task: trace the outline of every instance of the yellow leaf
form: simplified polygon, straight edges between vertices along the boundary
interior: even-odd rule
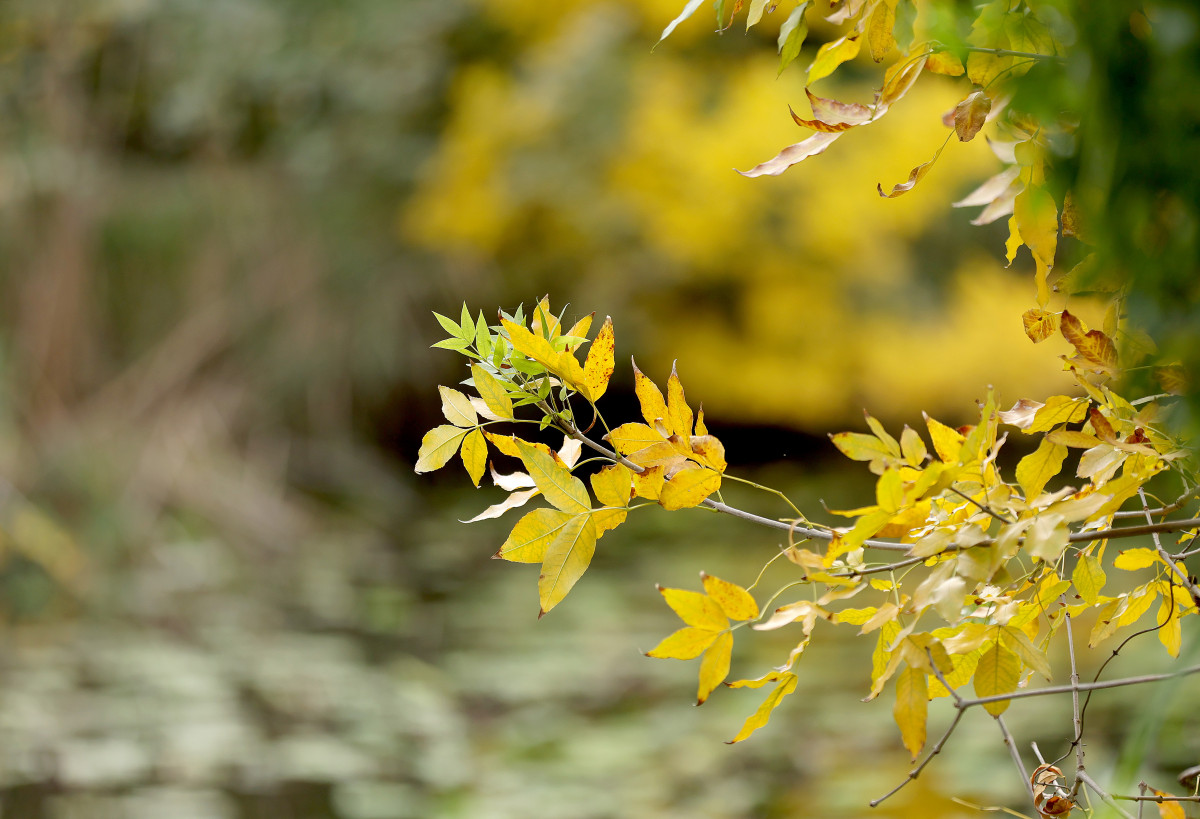
[[[645,654],[649,657],[688,660],[693,659],[703,653],[716,639],[721,632],[690,626],[678,630],[664,639],[653,649]]]
[[[516,442],[520,458],[537,486],[552,505],[565,512],[582,512],[590,510],[590,498],[584,485],[550,455],[519,439]]]
[[[902,628],[899,623],[894,620],[890,620],[883,625],[880,631],[872,657],[872,685],[881,689],[883,681],[887,679],[885,675],[892,653],[893,644],[899,635]]]
[[[580,390],[588,400],[594,403],[604,394],[613,373],[615,364],[615,338],[611,317],[607,317],[592,343],[583,368],[583,382]]]
[[[693,459],[720,472],[724,472],[727,467],[724,446],[715,436],[704,434],[699,434],[691,437],[690,447]]]
[[[418,473],[422,473],[435,470],[445,465],[456,453],[463,439],[467,434],[469,430],[449,425],[441,425],[431,430],[423,437],[414,471]]]
[[[1083,362],[1088,368],[1101,373],[1112,373],[1116,371],[1118,362],[1116,349],[1111,339],[1099,330],[1088,331],[1082,321],[1064,309],[1061,317],[1060,326],[1062,334],[1075,348]]]
[[[641,473],[634,473],[633,478],[635,491],[638,496],[652,500],[658,500],[665,480],[665,469],[661,466],[652,466],[644,469]]]
[[[912,190],[928,173],[939,158],[945,146],[945,142],[935,153],[930,160],[912,169],[906,181],[895,185],[890,192],[885,193],[881,184],[877,184],[878,191],[880,196],[891,199],[899,196]]]
[[[703,593],[687,590],[659,587],[660,592],[667,603],[686,625],[713,631],[727,630],[730,626],[728,618],[715,601]]]
[[[615,528],[626,520],[628,513],[627,509],[619,508],[605,508],[592,511],[592,519],[596,527],[598,539],[605,533]]]
[[[559,377],[566,386],[578,390],[584,379],[583,371],[578,362],[571,353],[557,351],[551,342],[540,335],[531,332],[525,328],[506,319],[501,319],[502,324],[509,334],[509,339],[514,349],[542,365],[549,372]]]
[[[480,429],[476,428],[468,433],[462,442],[460,454],[465,467],[475,486],[478,487],[487,465],[487,448],[486,441]]]
[[[853,432],[845,432],[830,435],[831,442],[847,457],[856,461],[870,461],[898,457],[900,454],[898,448],[894,451],[884,442],[872,435]]]
[[[1043,438],[1037,450],[1022,458],[1016,469],[1016,476],[1028,502],[1031,502],[1039,496],[1048,481],[1059,473],[1067,453],[1066,447]]]
[[[998,642],[983,654],[976,669],[974,681],[974,689],[977,697],[987,697],[1006,694],[1015,691],[1020,673],[1020,664],[1017,656]],[[985,704],[984,708],[994,716],[999,716],[1007,709],[1011,701],[1004,700]]]
[[[1098,446],[1101,442],[1097,437],[1081,431],[1057,428],[1046,433],[1045,439],[1068,447],[1083,448],[1092,448]]]
[[[636,361],[633,365],[635,384],[635,393],[639,401],[642,413],[648,425],[652,428],[657,420],[661,420],[666,424],[668,419],[667,405],[659,388],[637,368]]]
[[[478,426],[478,417],[467,396],[459,391],[442,386],[438,387],[442,400],[442,411],[447,420],[457,427],[471,428]]]
[[[859,34],[845,36],[822,45],[809,69],[807,81],[809,85],[831,74],[841,64],[857,56],[860,48],[860,41]]]
[[[1172,657],[1178,657],[1181,645],[1181,634],[1179,606],[1164,593],[1157,616],[1157,622],[1160,627],[1158,631],[1159,639]]]
[[[1051,680],[1052,672],[1047,655],[1034,645],[1027,634],[1021,628],[1006,626],[1000,631],[1003,644],[1014,652],[1026,666],[1033,669],[1047,680]]]
[[[1079,559],[1072,574],[1072,582],[1080,596],[1089,605],[1095,605],[1106,580],[1106,575],[1099,560],[1094,555],[1083,555]]]
[[[547,549],[538,583],[541,610],[538,617],[548,612],[562,600],[587,569],[594,554],[597,537],[596,528],[590,514],[581,514],[573,517],[567,522]]]
[[[494,557],[512,562],[531,563],[539,563],[544,560],[549,546],[556,538],[568,521],[572,520],[574,516],[568,513],[548,508],[540,508],[525,514],[514,527],[509,536]]]
[[[879,478],[876,485],[876,501],[881,510],[893,515],[900,509],[904,502],[904,493],[903,480],[900,473],[897,469],[888,469]]]
[[[1014,215],[1022,241],[1029,247],[1035,258],[1043,264],[1046,269],[1052,268],[1054,263],[1059,229],[1057,207],[1052,195],[1045,188],[1030,184],[1014,200]],[[1042,284],[1039,288],[1039,305],[1044,306],[1049,296]]]
[[[691,435],[693,426],[693,414],[686,402],[684,390],[673,364],[668,381],[666,422],[670,431],[680,436],[685,440]]]
[[[514,415],[512,402],[500,381],[494,377],[478,364],[471,364],[472,376],[476,389],[487,407],[496,415],[505,419],[512,419]]]
[[[1059,325],[1059,317],[1057,313],[1047,311],[1037,308],[1026,310],[1022,317],[1023,324],[1026,335],[1035,343],[1043,341],[1057,332]]]
[[[582,337],[586,336],[590,328],[594,318],[594,313],[584,316],[575,322],[566,335],[574,337]]]
[[[797,676],[789,672],[773,672],[766,677],[778,676],[778,683],[756,711],[746,720],[738,734],[727,744],[732,744],[746,739],[759,728],[767,724],[771,713],[780,703],[783,698],[795,690],[798,680]],[[740,687],[740,683],[734,682],[730,687]]]
[[[720,488],[721,482],[721,474],[712,470],[711,469],[685,469],[675,474],[662,488],[659,494],[659,502],[667,511],[695,507]]]
[[[1156,563],[1160,558],[1154,549],[1146,548],[1132,548],[1121,551],[1114,560],[1114,566],[1119,569],[1130,571],[1146,568]]]
[[[897,675],[896,686],[896,701],[893,712],[895,720],[900,729],[903,743],[914,760],[923,748],[926,740],[926,725],[928,705],[928,687],[925,673],[913,667],[907,667]]]
[[[924,417],[936,452],[943,463],[957,463],[964,439],[963,435],[956,430],[940,422],[925,414]]]
[[[1053,396],[1048,398],[1044,406],[1038,409],[1031,424],[1024,431],[1029,434],[1047,431],[1060,424],[1077,422],[1081,420],[1087,415],[1089,404],[1088,398],[1072,398],[1064,396]]]
[[[900,444],[902,454],[906,462],[913,466],[921,466],[928,454],[926,446],[918,433],[906,424],[901,435]]]
[[[630,422],[619,426],[604,436],[620,454],[628,456],[655,445],[666,442],[664,436],[651,427],[640,423]]]
[[[1167,801],[1156,803],[1161,819],[1186,819],[1186,814],[1180,802],[1168,802]],[[1150,792],[1159,797],[1171,797],[1172,795],[1164,791],[1153,788],[1147,788]]]
[[[714,600],[726,615],[733,620],[751,620],[759,617],[759,609],[752,596],[743,588],[737,585],[708,574],[701,572],[703,587],[710,598]]]
[[[742,175],[749,178],[754,178],[762,176],[775,176],[779,175],[792,166],[808,158],[821,154],[835,141],[840,137],[842,133],[818,133],[800,142],[787,147],[774,157],[755,166],[747,171],[737,171]]]
[[[695,424],[695,436],[703,438],[709,436],[708,430],[705,424],[703,406],[701,406],[697,412]],[[724,450],[722,446],[722,459]],[[695,447],[695,443],[693,441],[693,448]]]
[[[965,73],[965,68],[962,63],[954,54],[944,51],[939,51],[928,58],[926,66],[929,71],[946,76],[960,76]]]
[[[621,464],[613,464],[592,475],[590,481],[594,493],[597,499],[606,506],[617,507],[626,507],[630,501],[633,474],[628,468]]]
[[[881,62],[883,58],[896,44],[893,29],[895,25],[895,14],[896,0],[881,0],[876,7],[869,20],[867,31],[867,37],[871,52],[872,59],[876,62]]]
[[[729,672],[733,642],[733,636],[731,632],[725,631],[719,635],[711,646],[705,651],[700,664],[697,700],[697,705],[703,704],[707,699],[713,690],[725,680]]]

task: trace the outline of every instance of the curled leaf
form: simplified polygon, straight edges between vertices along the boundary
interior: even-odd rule
[[[992,100],[981,90],[976,90],[956,105],[954,112],[954,125],[955,131],[960,141],[967,142],[974,138],[985,123],[992,106]]]

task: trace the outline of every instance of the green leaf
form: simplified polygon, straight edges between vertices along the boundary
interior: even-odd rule
[[[471,342],[457,338],[450,338],[432,344],[430,348],[448,349],[460,352],[466,352],[471,347]]]
[[[453,320],[436,312],[432,312],[435,318],[445,331],[449,333],[457,339],[462,340],[469,340],[469,337],[464,335],[462,328]]]
[[[414,471],[420,473],[436,470],[445,465],[456,453],[463,439],[470,430],[449,425],[441,425],[431,430],[423,437]]]
[[[538,617],[548,612],[563,599],[587,569],[594,554],[597,537],[596,527],[589,513],[573,516],[564,526],[547,550],[538,583],[541,610]]]
[[[805,14],[810,3],[806,1],[799,4],[782,24],[778,40],[778,48],[780,56],[779,74],[798,57],[808,34],[808,28],[805,18]]]

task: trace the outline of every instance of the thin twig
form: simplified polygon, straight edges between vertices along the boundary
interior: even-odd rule
[[[1183,506],[1200,492],[1200,483],[1197,486],[1190,489],[1173,502],[1167,505],[1153,509],[1145,510],[1145,514],[1152,515],[1157,515],[1166,514],[1175,511]],[[1141,517],[1143,514],[1143,510],[1128,510],[1115,512],[1112,517],[1115,519],[1124,519]]]
[[[1100,690],[1162,681],[1200,673],[1200,665],[1187,668],[1175,673],[1161,674],[1124,678],[1102,682],[1082,683],[1074,687],[1081,691]],[[957,707],[966,708],[993,702],[1000,702],[1015,699],[1062,694],[1072,692],[1073,686],[1065,685],[995,695],[968,700],[958,703]]]
[[[1200,608],[1200,590],[1187,574],[1171,557],[1163,547],[1157,532],[1152,534],[1156,550],[1162,560],[1179,578],[1181,583],[1190,593],[1195,604]],[[1138,493],[1144,507],[1148,507],[1143,489],[1139,488]],[[1150,520],[1150,514],[1147,509],[1146,514],[1147,520]]]
[[[1026,770],[1015,742],[1001,714],[995,714],[994,718],[1004,738],[1004,743],[1008,748],[1031,800],[1035,800],[1032,782]]]
[[[1155,802],[1159,803],[1172,802],[1200,802],[1200,796],[1184,796],[1180,797],[1172,796],[1138,796],[1122,795],[1112,794],[1113,800],[1144,802]]]
[[[1081,780],[1102,800],[1121,815],[1127,819],[1134,819],[1134,817],[1118,805],[1112,796],[1110,795],[1084,771],[1080,771],[1078,775]]]
[[[1071,624],[1072,620],[1069,610],[1064,610],[1064,624],[1067,638],[1071,669],[1070,682],[1072,701],[1074,737],[1072,741],[1076,754],[1076,777],[1069,798],[1073,803],[1076,799],[1081,782],[1080,775],[1085,769],[1084,759],[1085,755],[1082,741],[1083,725],[1080,705],[1079,688],[1080,680],[1078,671]]]
[[[953,492],[974,505],[997,520],[1006,525],[1012,525],[1013,521],[1009,520],[993,510],[989,506],[978,501],[954,487],[950,485],[949,490]]]
[[[973,46],[967,46],[962,49],[967,52],[982,53],[991,54],[998,57],[1014,57],[1025,58],[1035,60],[1058,61],[1064,61],[1063,57],[1056,55],[1051,55],[998,48],[977,47]]]

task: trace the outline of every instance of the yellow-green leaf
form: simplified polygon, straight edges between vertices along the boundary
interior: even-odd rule
[[[1016,469],[1017,480],[1025,495],[1026,500],[1031,502],[1039,496],[1049,480],[1058,474],[1066,457],[1067,451],[1066,447],[1043,438],[1037,450],[1022,458]]]
[[[1157,562],[1160,558],[1155,550],[1148,548],[1134,548],[1121,551],[1114,560],[1114,566],[1120,569],[1130,571],[1146,568]]]
[[[1016,688],[1020,671],[1020,664],[1016,655],[998,642],[983,654],[976,669],[974,681],[974,689],[977,697],[988,697],[1012,693]],[[984,708],[994,716],[999,716],[1007,709],[1012,701],[1003,700],[984,704]]]
[[[441,425],[431,430],[423,437],[414,471],[418,473],[422,473],[435,470],[443,466],[456,454],[463,439],[468,434],[469,430],[449,425]]]
[[[462,443],[460,454],[466,469],[474,484],[477,488],[487,466],[487,447],[485,438],[479,428],[475,428],[466,435]]]
[[[708,574],[701,572],[703,587],[710,598],[714,600],[725,614],[732,620],[751,620],[759,617],[759,608],[751,595],[743,588],[737,585]]]
[[[876,62],[881,62],[884,57],[896,44],[893,29],[895,25],[896,12],[896,0],[880,0],[870,18],[867,29],[867,36],[872,58]]]
[[[592,343],[583,368],[583,382],[580,390],[588,400],[595,402],[604,394],[613,373],[615,364],[615,338],[611,317],[607,317]]]
[[[831,442],[847,457],[856,461],[868,461],[899,456],[899,452],[893,453],[887,445],[876,437],[868,434],[852,432],[845,432],[830,435]]]
[[[893,712],[895,720],[900,729],[903,744],[915,761],[926,741],[926,726],[928,706],[928,687],[925,673],[917,668],[907,667],[897,675],[896,686],[896,701]]]
[[[930,56],[927,61],[926,68],[931,72],[948,76],[960,76],[965,73],[965,69],[961,61],[952,53],[945,51],[940,51]]]
[[[928,453],[925,443],[917,432],[906,424],[901,435],[900,444],[902,454],[906,462],[913,466],[920,466],[924,461]]]
[[[622,464],[613,464],[592,475],[590,479],[593,491],[597,499],[606,506],[617,507],[624,507],[628,505],[632,489],[632,472]]]
[[[778,675],[778,681],[775,687],[755,712],[746,720],[738,734],[728,744],[739,742],[747,738],[759,728],[767,724],[772,711],[778,706],[783,698],[795,690],[798,680],[795,674],[788,672],[772,672],[768,677]],[[739,687],[739,683],[734,682],[730,687]]]
[[[1046,654],[1035,646],[1022,628],[1007,626],[1002,629],[1001,635],[1003,644],[1014,652],[1026,666],[1033,669],[1047,680],[1051,680],[1052,674],[1051,666]]]
[[[544,560],[549,546],[558,536],[564,526],[575,517],[569,513],[547,508],[540,508],[525,514],[513,528],[508,538],[494,557],[512,562],[531,563],[539,563]]]
[[[693,659],[703,653],[716,639],[721,632],[689,626],[678,630],[664,639],[653,649],[645,654],[649,657],[688,660]]]
[[[438,387],[442,400],[442,410],[445,417],[452,424],[458,427],[472,428],[478,426],[478,417],[467,396],[461,392],[444,386]]]
[[[589,566],[594,553],[597,536],[595,525],[590,514],[581,514],[573,517],[567,522],[547,549],[538,583],[541,609],[539,617],[549,611],[563,599]]]
[[[674,365],[668,380],[666,423],[670,431],[680,436],[686,441],[691,435],[693,427],[693,414],[685,399],[684,390]]]
[[[962,445],[965,439],[963,435],[955,429],[948,426],[925,414],[924,418],[936,452],[943,463],[957,463]]]
[[[1014,216],[1023,242],[1029,247],[1038,263],[1038,304],[1044,307],[1049,298],[1049,291],[1046,284],[1045,275],[1054,264],[1059,229],[1057,207],[1051,194],[1043,187],[1030,184],[1016,198],[1014,204]]]
[[[844,36],[836,40],[828,42],[822,45],[808,71],[808,84],[810,85],[832,73],[843,63],[856,57],[860,48],[860,36],[856,34]]]
[[[521,440],[516,441],[520,458],[537,486],[552,505],[565,512],[583,512],[590,510],[590,498],[582,481],[576,478],[550,455]]]
[[[725,680],[729,673],[733,643],[733,636],[731,632],[725,631],[720,634],[709,648],[705,651],[701,661],[697,699],[697,705],[703,704],[707,699],[713,690]]]
[[[675,510],[694,507],[703,502],[707,497],[720,488],[721,482],[721,474],[709,469],[699,468],[681,470],[664,484],[659,494],[659,502],[666,510]]]
[[[471,371],[475,387],[483,401],[492,412],[501,418],[512,419],[514,415],[512,402],[500,381],[493,376],[478,364],[472,364]]]
[[[688,590],[660,587],[659,590],[667,603],[686,625],[713,631],[721,631],[730,628],[729,619],[716,602],[705,594]]]
[[[1099,560],[1094,555],[1082,555],[1078,561],[1072,574],[1072,582],[1081,598],[1089,605],[1095,605],[1106,580],[1106,575]]]
[[[1051,396],[1046,402],[1036,413],[1032,422],[1024,431],[1029,434],[1047,431],[1060,424],[1077,422],[1083,419],[1087,414],[1089,403],[1087,398],[1071,398],[1064,396]]]

